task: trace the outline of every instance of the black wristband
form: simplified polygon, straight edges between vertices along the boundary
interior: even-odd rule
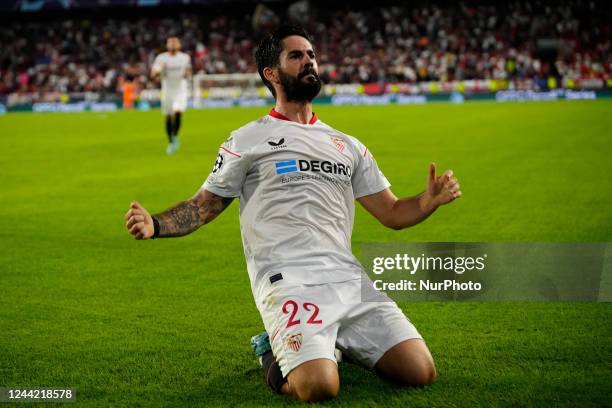
[[[152,239],[154,239],[158,237],[160,232],[160,228],[159,221],[154,217],[152,217],[154,228],[154,232],[151,238]]]

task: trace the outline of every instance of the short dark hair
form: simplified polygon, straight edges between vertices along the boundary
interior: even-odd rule
[[[262,39],[255,53],[255,58],[259,74],[262,80],[275,97],[276,97],[275,91],[273,85],[265,77],[263,72],[266,67],[278,67],[280,63],[279,58],[282,51],[282,47],[281,43],[284,38],[295,35],[300,36],[312,43],[311,39],[307,32],[302,27],[295,25],[284,25]]]

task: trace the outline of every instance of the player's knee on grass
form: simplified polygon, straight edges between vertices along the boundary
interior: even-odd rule
[[[336,363],[330,360],[324,359],[318,359],[303,363],[290,372],[288,376],[288,384],[290,393],[297,399],[303,402],[308,402],[325,400],[335,398],[339,391],[340,385],[338,371]]]
[[[409,368],[400,374],[400,383],[404,385],[411,386],[415,386],[419,387],[433,384],[436,379],[436,371],[435,366],[432,359],[432,362],[424,361]]]
[[[429,385],[435,382],[436,378],[436,368],[432,357],[426,345],[423,341],[414,339],[405,341],[395,346],[385,353],[376,365],[376,370],[384,376],[402,385],[416,387]]]

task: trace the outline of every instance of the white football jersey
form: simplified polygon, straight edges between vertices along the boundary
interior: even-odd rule
[[[202,188],[222,197],[240,197],[240,225],[247,266],[255,299],[260,299],[266,285],[282,278],[292,283],[315,284],[346,281],[360,277],[363,269],[351,251],[351,238],[354,219],[354,199],[382,191],[390,186],[368,149],[355,138],[339,132],[322,122],[314,115],[309,124],[295,123],[273,110],[270,114],[248,124],[234,132],[221,146],[213,169]]]
[[[186,70],[191,68],[191,62],[190,57],[187,53],[179,52],[172,56],[169,52],[165,52],[158,55],[155,59],[152,68],[160,73],[162,82],[162,91],[168,93],[186,92],[187,88],[187,80],[184,78]]]

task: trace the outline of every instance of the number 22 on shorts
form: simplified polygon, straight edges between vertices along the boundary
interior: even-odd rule
[[[292,300],[288,300],[283,304],[282,309],[283,314],[290,314],[288,322],[286,328],[296,325],[300,324],[301,320],[295,318],[298,312],[299,307],[297,302]],[[322,320],[318,319],[317,318],[320,310],[318,306],[310,302],[306,302],[301,305],[306,311],[311,312],[309,319],[305,322],[308,324],[322,324]]]

